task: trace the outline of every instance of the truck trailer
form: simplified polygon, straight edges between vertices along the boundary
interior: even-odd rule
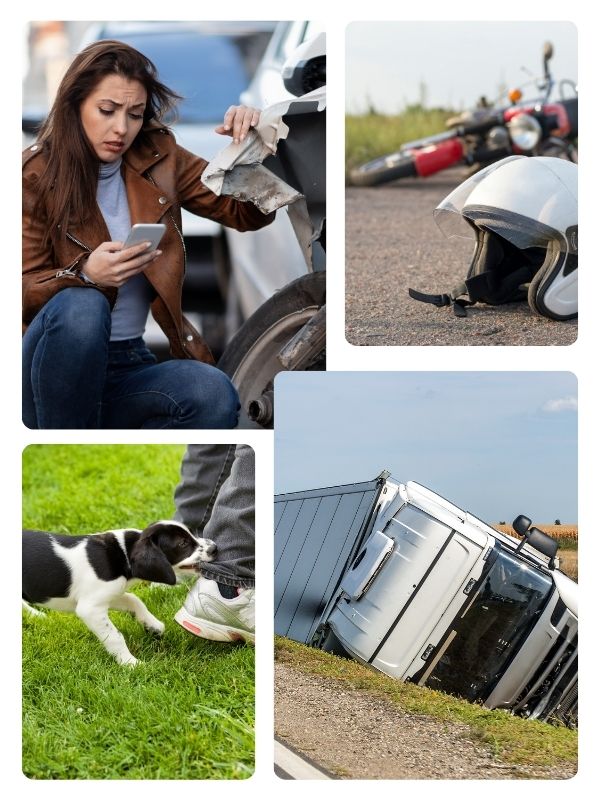
[[[374,481],[277,495],[275,499],[275,633],[356,660],[397,679],[412,682],[530,718],[577,724],[577,584],[558,569],[557,542],[521,515],[514,521],[515,537],[506,535],[416,482],[401,483],[384,470]]]

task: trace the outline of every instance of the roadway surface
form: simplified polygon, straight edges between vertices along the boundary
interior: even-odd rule
[[[499,779],[503,780],[524,778],[561,779],[572,777],[577,769],[576,764],[553,764],[545,767],[504,762],[496,754],[492,745],[483,743],[467,724],[440,720],[426,714],[403,713],[394,703],[366,689],[361,691],[340,680],[302,672],[277,660],[275,666],[275,688],[276,774],[283,778],[304,779]]]
[[[296,750],[280,739],[275,738],[275,760],[274,767],[275,773],[278,777],[289,780],[322,780],[335,779],[335,777],[329,773],[321,766]]]
[[[577,320],[559,322],[536,316],[525,303],[514,303],[496,307],[480,305],[468,309],[466,318],[456,318],[450,307],[440,308],[410,299],[408,287],[428,293],[444,293],[464,281],[471,259],[472,243],[466,240],[447,239],[434,222],[433,211],[437,204],[467,176],[463,169],[454,169],[426,179],[408,179],[373,188],[349,187],[346,192],[346,339],[353,345],[569,345],[577,339]]]

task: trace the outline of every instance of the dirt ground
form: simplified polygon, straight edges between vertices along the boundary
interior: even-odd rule
[[[525,301],[496,307],[479,305],[469,309],[467,318],[456,318],[449,307],[440,308],[410,299],[408,287],[427,293],[441,293],[449,291],[465,279],[474,244],[466,239],[447,239],[434,222],[433,211],[437,204],[465,178],[463,169],[454,169],[428,179],[408,179],[373,188],[348,187],[346,195],[346,340],[354,345],[569,345],[577,339],[577,320],[558,322],[533,314]]]
[[[566,779],[576,774],[573,766],[544,768],[506,765],[497,760],[486,747],[476,745],[467,738],[468,729],[466,725],[443,722],[428,717],[403,714],[385,700],[377,699],[355,690],[344,691],[338,684],[321,677],[310,676],[281,663],[275,663],[275,731],[277,736],[340,778],[350,779]]]

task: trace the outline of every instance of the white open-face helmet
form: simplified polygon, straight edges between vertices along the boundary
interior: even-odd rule
[[[532,311],[559,321],[577,316],[578,304],[577,290],[578,270],[577,165],[566,160],[547,157],[511,156],[488,167],[468,179],[442,201],[434,212],[435,220],[442,231],[450,236],[476,236],[475,250],[465,283],[447,295],[422,295],[410,292],[417,298],[441,305],[454,301],[462,306],[477,302],[497,304],[526,298]],[[460,301],[461,293],[469,296],[469,301]],[[441,303],[430,298],[447,298],[447,302]]]

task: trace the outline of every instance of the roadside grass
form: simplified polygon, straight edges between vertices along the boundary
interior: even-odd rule
[[[432,717],[442,722],[452,722],[466,724],[470,730],[469,738],[488,747],[497,759],[511,765],[545,766],[562,764],[567,765],[577,764],[577,732],[564,727],[513,716],[502,710],[490,711],[479,705],[427,688],[395,680],[360,664],[277,636],[274,644],[276,660],[304,673],[319,676],[343,685],[345,689],[350,689],[387,700],[404,713]]]
[[[119,666],[90,631],[74,615],[44,610],[44,619],[23,614],[23,768],[26,777],[41,779],[234,779],[250,777],[254,767],[254,651],[250,647],[213,643],[191,636],[172,620],[185,598],[188,586],[154,586],[143,583],[132,589],[167,626],[163,638],[151,636],[127,613],[109,612],[112,619],[124,636],[132,653],[143,662],[133,669]],[[185,447],[142,445],[34,445],[23,452],[23,526],[67,533],[84,533],[125,526],[142,527],[157,519],[172,517],[174,509],[172,497]]]
[[[403,143],[446,131],[446,120],[454,114],[453,110],[435,109],[425,109],[418,105],[406,109],[403,113],[391,116],[374,113],[359,115],[347,115],[345,128],[346,138],[346,173],[348,174],[351,169],[379,156],[395,152]]]

